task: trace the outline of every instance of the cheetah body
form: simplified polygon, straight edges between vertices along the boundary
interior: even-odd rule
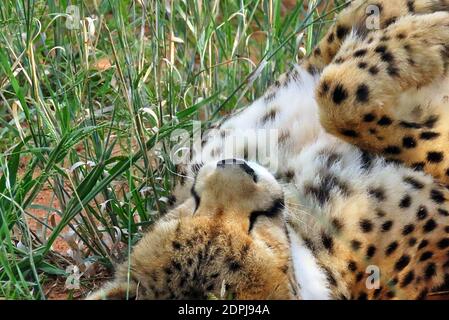
[[[449,191],[445,188],[449,141],[445,127],[449,120],[446,95],[449,91],[445,43],[449,43],[449,13],[435,11],[449,8],[444,1],[398,1],[379,1],[387,10],[393,2],[402,10],[394,14],[404,17],[388,23],[383,30],[361,34],[347,30],[349,13],[358,11],[374,1],[354,1],[319,45],[319,50],[302,65],[295,67],[272,86],[263,97],[204,136],[203,148],[181,174],[186,176],[175,192],[179,204],[150,230],[134,250],[129,263],[120,267],[115,280],[90,297],[95,299],[123,297],[124,288],[139,298],[187,298],[208,293],[223,297],[223,292],[231,292],[235,298],[328,299],[420,299],[444,282],[449,272]],[[245,129],[277,129],[278,157],[263,164],[271,173],[253,163],[261,162],[256,151],[263,143],[251,135],[234,149],[225,146],[234,145]],[[248,164],[226,168],[225,176],[220,160],[245,158]],[[422,16],[411,13],[412,3],[414,11],[422,10]],[[411,47],[406,57],[404,47],[407,43]],[[434,61],[426,64],[425,56]]]

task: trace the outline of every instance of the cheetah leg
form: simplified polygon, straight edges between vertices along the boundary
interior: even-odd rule
[[[321,121],[326,130],[368,151],[382,154],[389,158],[404,162],[408,165],[421,167],[436,178],[448,183],[449,177],[446,173],[449,166],[449,155],[445,155],[443,151],[449,150],[449,139],[440,132],[449,124],[449,98],[444,99],[444,94],[448,95],[449,89],[448,69],[449,65],[449,13],[440,12],[421,16],[406,16],[383,31],[379,31],[364,39],[351,36],[343,45],[334,62],[325,69],[316,92]]]
[[[331,26],[327,33],[304,63],[304,67],[311,73],[321,72],[325,67],[331,63],[344,41],[353,31],[357,34],[364,37],[373,32],[386,28],[395,22],[398,18],[412,14],[419,15],[433,13],[437,11],[449,11],[449,0],[354,0],[348,2],[348,6],[340,12],[336,18],[336,22]]]

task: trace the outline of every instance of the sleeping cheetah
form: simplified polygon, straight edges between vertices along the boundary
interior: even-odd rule
[[[420,299],[447,280],[449,271],[449,192],[430,175],[446,183],[444,148],[446,138],[442,130],[446,117],[442,95],[449,82],[446,76],[449,58],[445,44],[449,42],[449,13],[436,11],[449,9],[445,1],[416,0],[412,1],[355,1],[344,11],[312,56],[301,66],[296,66],[269,89],[266,95],[204,136],[204,148],[184,174],[193,179],[184,179],[176,194],[180,204],[155,225],[136,246],[128,262],[119,267],[114,281],[92,295],[91,299],[113,298],[162,299],[204,298],[210,295],[243,299]],[[234,148],[228,148],[247,129],[276,130],[278,157],[262,164],[272,172],[260,166],[259,151],[267,141],[250,135]],[[374,3],[381,7],[381,31],[361,30],[366,5]],[[407,167],[423,161],[419,167],[428,173]],[[381,156],[403,162],[388,161]]]

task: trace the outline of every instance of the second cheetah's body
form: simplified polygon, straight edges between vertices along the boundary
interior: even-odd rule
[[[267,94],[242,112],[221,124],[218,130],[206,136],[202,152],[185,174],[197,179],[184,182],[177,194],[183,213],[168,214],[168,221],[179,221],[179,229],[158,227],[148,234],[148,238],[165,236],[175,242],[179,233],[184,240],[193,237],[209,223],[198,223],[196,231],[181,228],[200,216],[227,225],[231,220],[245,227],[230,231],[222,226],[219,238],[238,239],[248,237],[246,245],[230,245],[217,255],[215,246],[203,246],[216,240],[209,231],[200,244],[184,242],[166,247],[145,241],[138,245],[135,254],[131,256],[131,291],[136,292],[140,286],[149,298],[189,298],[188,291],[220,295],[221,283],[230,283],[230,291],[238,293],[236,298],[247,298],[362,299],[412,299],[424,297],[426,293],[442,284],[449,273],[449,193],[438,181],[447,182],[445,165],[448,139],[443,125],[449,123],[448,106],[444,98],[449,89],[447,43],[449,43],[449,14],[442,12],[419,16],[410,15],[412,7],[426,13],[437,11],[433,5],[437,3],[446,9],[444,1],[399,1],[392,1],[407,9],[397,14],[406,16],[388,24],[384,30],[372,32],[363,38],[355,33],[345,32],[340,20],[324,41],[328,41],[331,34],[343,44],[323,66],[316,58],[333,45],[319,46],[320,52],[306,62],[304,67],[297,66],[272,87]],[[271,219],[279,209],[228,209],[214,202],[205,188],[201,193],[196,190],[210,183],[203,168],[222,159],[239,157],[257,161],[256,155],[250,152],[262,143],[251,137],[229,153],[226,144],[241,136],[242,129],[271,129],[278,129],[279,156],[272,172],[283,185],[286,210],[281,210],[285,237],[270,229]],[[120,296],[124,287],[125,272],[121,270],[114,282],[92,298]],[[269,266],[274,278],[269,286],[254,255],[259,252],[263,260],[270,251],[273,256]],[[241,192],[234,180],[214,187],[217,200],[223,194]],[[145,259],[152,259],[151,270],[143,274],[139,268]],[[184,265],[177,260],[179,247],[184,248],[182,259],[191,259],[192,264]],[[261,289],[254,294],[244,279],[252,279]],[[356,1],[342,14],[360,9],[353,7],[373,2]],[[435,177],[400,164],[397,160],[409,166],[418,166]],[[287,264],[281,249],[287,245],[290,250]],[[323,129],[320,120],[328,131],[352,143],[343,142]],[[194,200],[184,200],[191,187]],[[276,271],[279,266],[290,277],[284,277]],[[378,153],[397,162],[388,161],[372,153]],[[321,74],[317,72],[330,62]],[[425,57],[433,61],[426,64]],[[364,139],[368,134],[375,138]],[[236,213],[240,220],[233,220]],[[231,186],[237,190],[225,190]],[[206,287],[199,278],[205,279]]]

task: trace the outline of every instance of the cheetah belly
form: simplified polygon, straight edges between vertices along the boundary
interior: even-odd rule
[[[244,158],[251,161],[256,161],[269,169],[275,175],[283,174],[285,170],[283,164],[293,157],[299,154],[303,148],[313,142],[321,135],[326,134],[319,122],[318,109],[315,98],[315,88],[318,78],[310,74],[300,66],[295,65],[290,73],[295,75],[287,77],[272,89],[271,93],[260,98],[243,110],[221,124],[218,130],[212,130],[205,134],[207,143],[205,143],[200,154],[194,159],[193,163],[206,163],[228,158]],[[276,146],[274,157],[267,145],[273,142]],[[260,152],[260,146],[265,146],[266,151]],[[278,141],[271,141],[276,134]],[[265,152],[267,158],[261,157]],[[266,136],[267,140],[262,139]]]
[[[291,252],[294,271],[296,280],[300,289],[300,295],[303,300],[330,300],[330,290],[326,276],[322,269],[318,265],[316,259],[312,253],[307,247],[302,239],[289,227],[289,233],[291,245]]]

